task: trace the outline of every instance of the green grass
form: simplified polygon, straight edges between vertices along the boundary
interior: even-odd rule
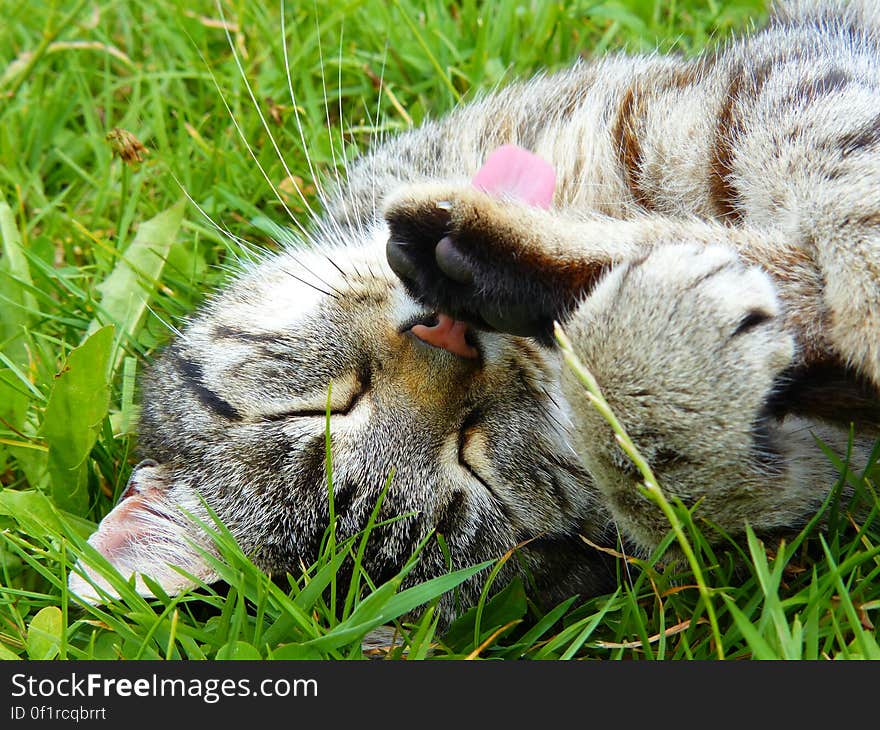
[[[223,2],[228,39],[215,4],[171,1],[0,2],[0,288],[0,657],[123,658],[362,657],[361,637],[375,626],[394,624],[404,641],[389,656],[511,658],[879,657],[880,649],[871,622],[880,606],[878,503],[870,473],[850,480],[868,514],[854,521],[836,488],[823,513],[827,529],[811,525],[787,544],[766,546],[750,535],[746,542],[713,549],[686,510],[672,506],[674,517],[694,553],[690,566],[665,565],[657,559],[677,537],[673,531],[651,560],[619,561],[619,587],[613,594],[538,612],[519,582],[489,597],[440,635],[434,606],[467,574],[453,574],[424,585],[400,589],[406,572],[378,587],[359,569],[352,584],[336,585],[336,573],[345,556],[357,556],[369,532],[339,545],[329,538],[318,561],[303,574],[270,580],[250,564],[221,525],[211,525],[224,560],[216,566],[226,582],[178,596],[146,600],[108,573],[122,597],[100,608],[67,602],[66,575],[80,554],[95,556],[83,540],[122,490],[132,465],[137,407],[136,377],[177,324],[254,249],[273,247],[270,223],[288,224],[284,205],[306,218],[246,88],[251,85],[291,172],[316,207],[309,163],[300,142],[285,69],[285,43],[311,165],[325,179],[377,135],[390,134],[443,112],[478,90],[537,69],[564,65],[577,55],[621,49],[695,52],[762,17],[762,3],[634,0],[611,2],[463,2],[453,8],[440,1],[287,3],[285,39],[276,4]],[[147,151],[142,162],[127,163],[113,152],[116,128],[130,131]],[[212,221],[250,244],[220,234]],[[329,591],[342,598],[331,608]]]

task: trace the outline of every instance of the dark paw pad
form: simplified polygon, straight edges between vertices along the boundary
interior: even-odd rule
[[[559,263],[540,251],[542,240],[533,226],[522,225],[522,209],[508,211],[504,204],[476,191],[468,191],[446,199],[407,199],[390,207],[386,214],[391,234],[386,251],[389,265],[414,297],[432,308],[479,327],[549,341],[554,320],[563,318],[582,291],[579,287],[569,287]]]

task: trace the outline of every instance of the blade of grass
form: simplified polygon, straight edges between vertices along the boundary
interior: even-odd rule
[[[581,381],[587,391],[587,396],[591,403],[613,429],[617,442],[639,470],[643,479],[644,494],[661,509],[676,535],[676,539],[692,570],[707,612],[715,641],[715,649],[719,660],[724,658],[723,643],[712,599],[712,594],[704,578],[702,568],[684,531],[681,521],[662,491],[650,467],[633,443],[607,403],[596,380],[575,354],[572,344],[557,322],[554,328],[555,338],[561,349],[565,361]]]

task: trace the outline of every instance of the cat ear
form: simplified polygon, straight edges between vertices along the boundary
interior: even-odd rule
[[[218,577],[195,544],[207,550],[210,544],[207,538],[169,497],[169,489],[164,468],[152,461],[143,461],[135,468],[119,501],[112,511],[106,515],[88,541],[126,579],[137,573],[136,590],[147,597],[153,595],[140,576],[145,575],[172,595],[192,586],[193,582],[170,566],[175,566],[206,582],[214,582]],[[69,581],[69,590],[92,603],[103,603],[100,593],[77,572],[71,571]],[[77,567],[105,592],[116,597],[117,592],[100,573],[90,566],[81,564]]]

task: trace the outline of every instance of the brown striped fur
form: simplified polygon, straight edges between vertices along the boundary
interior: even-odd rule
[[[376,584],[398,572],[420,540],[429,537],[409,583],[519,550],[497,575],[496,588],[524,569],[532,572],[539,597],[549,602],[604,589],[613,578],[604,554],[586,543],[649,551],[668,533],[668,523],[638,491],[638,474],[547,339],[514,336],[504,326],[545,327],[557,317],[666,491],[733,536],[747,524],[763,535],[785,533],[808,522],[839,477],[814,438],[845,452],[850,420],[859,425],[852,460],[860,469],[876,429],[880,370],[880,15],[875,1],[795,0],[781,4],[766,28],[701,58],[614,55],[493,91],[440,119],[386,141],[356,161],[330,198],[307,247],[297,241],[242,274],[198,312],[151,370],[144,384],[139,449],[150,460],[135,469],[126,501],[105,519],[92,541],[124,574],[147,573],[170,591],[186,585],[170,562],[207,581],[216,575],[190,544],[213,548],[180,509],[208,521],[205,500],[259,565],[276,574],[313,563],[329,522],[323,409],[329,408],[337,540],[356,539],[382,496],[381,526],[363,557]],[[558,179],[549,211],[477,192],[469,182],[490,152],[503,143],[523,145],[552,164]],[[428,326],[439,310],[478,324],[468,334],[480,357],[466,360],[415,337],[414,325]],[[445,278],[434,249],[446,236],[473,277]],[[483,576],[477,576],[439,606],[446,619],[479,598]],[[89,571],[71,578],[72,589],[97,599],[102,580]],[[384,254],[392,243],[397,256],[396,277]]]

